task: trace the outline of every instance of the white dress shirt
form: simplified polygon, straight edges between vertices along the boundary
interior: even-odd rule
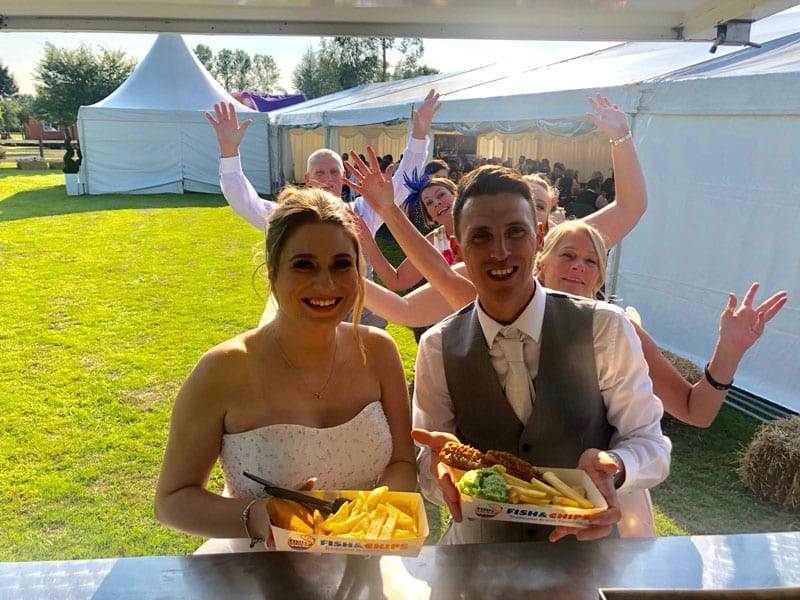
[[[243,173],[239,155],[232,157],[221,157],[219,172],[221,189],[226,200],[237,214],[260,231],[265,231],[266,219],[271,210],[276,206],[275,202],[261,198]],[[393,184],[396,204],[401,205],[409,194],[404,184],[403,172],[410,177],[415,167],[420,173],[427,158],[428,138],[418,139],[409,136],[409,140],[398,168],[393,177]],[[382,218],[372,210],[363,198],[359,196],[350,204],[353,210],[363,218],[373,237],[383,223]]]
[[[647,489],[664,480],[669,473],[671,441],[662,434],[660,425],[663,409],[661,402],[654,394],[639,340],[623,310],[613,305],[598,301],[593,316],[593,338],[598,384],[606,407],[608,423],[617,430],[611,436],[610,446],[625,463],[626,478],[619,492]],[[413,406],[413,427],[456,434],[455,416],[446,381],[442,350],[442,324],[438,323],[426,332],[421,340],[417,357]],[[532,377],[538,372],[538,362],[546,289],[537,282],[532,300],[513,325],[531,337],[525,348],[525,360],[533,362]],[[423,493],[432,502],[443,504],[443,498],[437,481],[430,471],[430,449],[422,445],[418,460],[419,479]],[[489,317],[478,305],[478,318],[488,345],[503,326]]]

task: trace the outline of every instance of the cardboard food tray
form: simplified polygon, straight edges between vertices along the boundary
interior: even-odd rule
[[[525,504],[501,503],[460,494],[462,515],[468,518],[478,518],[486,520],[519,522],[528,524],[561,525],[584,528],[589,526],[588,520],[592,515],[602,512],[608,508],[606,501],[586,472],[580,469],[571,469],[535,467],[542,472],[551,471],[566,484],[572,486],[581,486],[586,489],[588,500],[594,504],[595,508],[587,509],[559,506],[540,506]],[[452,469],[455,482],[459,481],[465,471]]]
[[[382,539],[357,539],[297,532],[270,525],[277,550],[313,553],[329,553],[366,555],[394,555],[414,557],[418,555],[429,533],[429,526],[421,495],[417,493],[388,491],[382,501],[401,506],[414,507],[418,536],[414,538]],[[350,490],[341,491],[319,491],[309,492],[309,495],[328,500],[340,497],[355,499],[362,492]]]

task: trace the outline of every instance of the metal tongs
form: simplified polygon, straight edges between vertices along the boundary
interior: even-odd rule
[[[336,498],[332,501],[328,501],[305,494],[297,491],[279,487],[264,479],[258,476],[245,471],[243,475],[256,482],[264,486],[264,490],[269,494],[273,496],[297,502],[311,510],[318,510],[323,514],[333,514],[337,512],[341,506],[350,501],[346,498]]]

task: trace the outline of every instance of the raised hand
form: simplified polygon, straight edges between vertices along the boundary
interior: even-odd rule
[[[753,303],[760,284],[756,282],[751,285],[742,302],[741,306],[737,309],[737,296],[730,292],[728,303],[721,315],[719,328],[721,344],[725,344],[744,354],[763,333],[765,324],[777,314],[787,302],[788,296],[786,291],[778,292],[754,308]]]
[[[586,112],[586,115],[597,128],[607,133],[610,140],[615,140],[625,135],[630,132],[630,128],[627,115],[615,104],[611,104],[607,97],[597,93],[595,97],[587,99],[595,113]]]
[[[443,496],[453,518],[456,522],[460,522],[462,518],[459,493],[453,481],[449,467],[439,461],[439,451],[449,441],[459,442],[458,438],[452,434],[443,432],[432,432],[422,429],[413,429],[411,435],[414,441],[418,444],[430,447],[430,471],[436,478],[443,492]]]
[[[348,181],[349,186],[360,194],[374,211],[380,215],[386,210],[394,206],[394,192],[392,180],[394,165],[390,165],[386,170],[385,174],[380,171],[379,161],[372,147],[367,145],[367,151],[370,163],[373,167],[368,166],[359,156],[356,152],[352,151],[350,155],[355,164],[345,163],[346,168],[357,180],[356,182]]]
[[[621,520],[621,512],[617,504],[617,495],[614,486],[613,476],[616,470],[616,464],[608,453],[594,448],[589,448],[583,452],[579,460],[578,468],[583,469],[590,477],[606,500],[608,509],[591,517],[589,521],[590,526],[586,528],[579,528],[564,526],[556,526],[549,536],[549,541],[554,542],[569,535],[574,535],[579,541],[586,541],[606,537],[611,533],[613,524]]]
[[[435,90],[431,89],[422,103],[413,113],[413,122],[412,137],[418,139],[424,139],[429,133],[434,115],[442,105],[438,100],[440,96]]]
[[[249,126],[252,122],[252,119],[247,119],[239,125],[235,108],[233,103],[214,103],[214,116],[209,112],[205,113],[206,118],[215,130],[222,157],[229,157],[238,155],[238,148]]]

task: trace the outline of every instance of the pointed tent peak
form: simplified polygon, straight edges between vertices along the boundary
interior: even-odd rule
[[[173,34],[160,34],[146,56],[122,85],[109,96],[93,105],[97,107],[147,110],[204,111],[210,110],[215,102],[235,102],[234,98],[211,76],[186,43],[181,35]],[[244,106],[237,104],[237,111],[256,112]]]

